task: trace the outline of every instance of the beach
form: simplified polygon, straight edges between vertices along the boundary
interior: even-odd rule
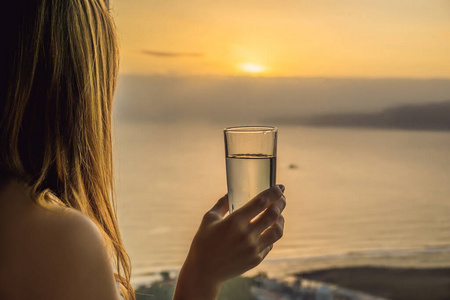
[[[337,268],[327,269],[309,272],[304,272],[295,274],[298,278],[324,282],[338,285],[350,289],[359,291],[389,299],[396,300],[443,300],[450,299],[450,268],[427,268],[423,269],[407,268],[367,267],[353,267],[349,268]]]

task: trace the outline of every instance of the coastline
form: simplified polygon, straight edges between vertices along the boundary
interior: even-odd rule
[[[313,280],[337,285],[346,288],[394,300],[439,300],[450,299],[450,268],[406,268],[384,267],[376,267],[366,266],[364,267],[353,267],[335,268],[306,272],[297,273],[293,275],[300,279]]]
[[[320,295],[328,297],[335,296],[339,299],[358,300],[443,300],[450,299],[450,267],[436,268],[408,268],[363,266],[359,267],[328,268],[320,270],[300,272],[281,278],[268,277],[266,273],[262,272],[252,277],[238,277],[226,282],[219,296],[219,300],[230,299],[298,299],[317,299]],[[161,300],[171,299],[176,283],[177,272],[173,270],[154,274],[153,280],[137,286],[136,291],[137,300],[148,299],[149,295],[157,296]]]

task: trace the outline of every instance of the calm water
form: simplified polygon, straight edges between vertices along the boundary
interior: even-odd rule
[[[362,265],[413,266],[450,266],[450,132],[395,131],[318,128],[279,126],[277,181],[286,185],[287,206],[284,214],[286,221],[284,236],[257,270],[264,270],[274,277],[299,271],[335,266]],[[160,123],[136,123],[116,122],[116,172],[119,220],[125,243],[131,257],[135,283],[151,272],[167,269],[176,269],[181,266],[203,214],[226,192],[226,180],[222,128],[228,125]]]

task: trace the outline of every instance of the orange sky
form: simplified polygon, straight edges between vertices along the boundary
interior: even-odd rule
[[[450,0],[322,0],[307,1],[297,0],[149,0],[113,0],[111,5],[118,29],[121,51],[121,73],[184,75],[210,74],[215,75],[312,76],[341,77],[441,77],[450,78]]]

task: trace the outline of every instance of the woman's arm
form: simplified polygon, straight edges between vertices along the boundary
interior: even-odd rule
[[[194,299],[211,300],[216,299],[224,281],[241,274],[257,266],[271,250],[274,242],[281,238],[283,233],[284,219],[281,214],[286,204],[286,200],[283,194],[284,186],[275,186],[261,193],[241,208],[224,218],[228,210],[228,200],[227,196],[222,197],[213,208],[205,214],[199,229],[193,240],[188,256],[180,272],[173,300],[190,300]]]

